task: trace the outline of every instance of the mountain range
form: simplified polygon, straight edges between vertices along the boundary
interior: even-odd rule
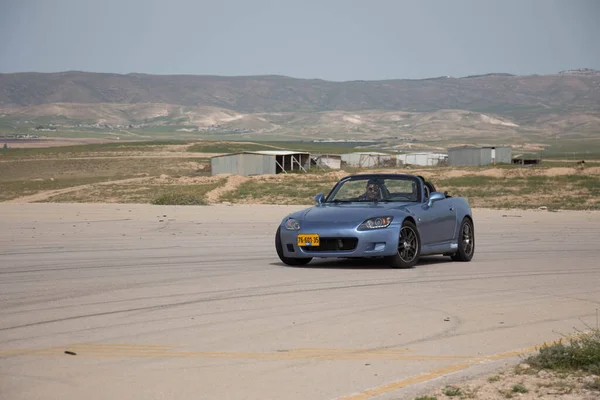
[[[0,115],[11,120],[39,118],[52,123],[67,125],[76,123],[173,127],[174,132],[178,129],[221,129],[225,131],[288,133],[295,131],[311,134],[318,132],[342,134],[349,132],[388,135],[400,132],[413,135],[424,135],[428,129],[439,134],[443,129],[458,134],[469,129],[514,134],[523,133],[545,133],[552,135],[600,133],[600,70],[581,69],[564,71],[555,74],[519,76],[503,73],[495,73],[457,78],[451,77],[412,80],[408,79],[339,82],[272,75],[264,76],[238,76],[119,74],[72,71],[56,73],[20,73],[0,74]]]

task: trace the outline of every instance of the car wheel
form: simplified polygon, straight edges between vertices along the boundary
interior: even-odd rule
[[[415,224],[409,221],[404,221],[400,229],[398,244],[398,250],[396,255],[390,257],[389,261],[392,267],[397,268],[412,268],[418,263],[420,255],[421,245],[420,236],[416,227]]]
[[[313,258],[291,258],[283,256],[283,246],[280,235],[281,227],[278,227],[275,238],[275,245],[277,254],[281,261],[286,264],[292,266],[307,265]]]
[[[471,261],[474,254],[475,246],[475,240],[474,227],[473,223],[470,219],[465,217],[461,223],[458,240],[458,248],[457,252],[451,255],[451,260],[456,261],[466,262]]]

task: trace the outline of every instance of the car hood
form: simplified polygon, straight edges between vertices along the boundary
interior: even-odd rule
[[[315,221],[318,222],[353,222],[360,223],[369,218],[378,216],[382,216],[392,210],[403,210],[406,203],[395,203],[358,203],[336,204],[323,204],[309,208],[302,214],[302,219],[309,222]]]

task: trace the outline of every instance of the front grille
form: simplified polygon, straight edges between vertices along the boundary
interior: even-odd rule
[[[320,252],[343,251],[351,251],[355,249],[358,243],[358,238],[348,238],[320,238],[320,246],[316,247],[308,246],[301,248],[307,252]]]

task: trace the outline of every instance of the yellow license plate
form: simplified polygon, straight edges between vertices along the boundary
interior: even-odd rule
[[[318,234],[299,234],[297,240],[298,246],[319,246],[320,244],[320,239]]]

